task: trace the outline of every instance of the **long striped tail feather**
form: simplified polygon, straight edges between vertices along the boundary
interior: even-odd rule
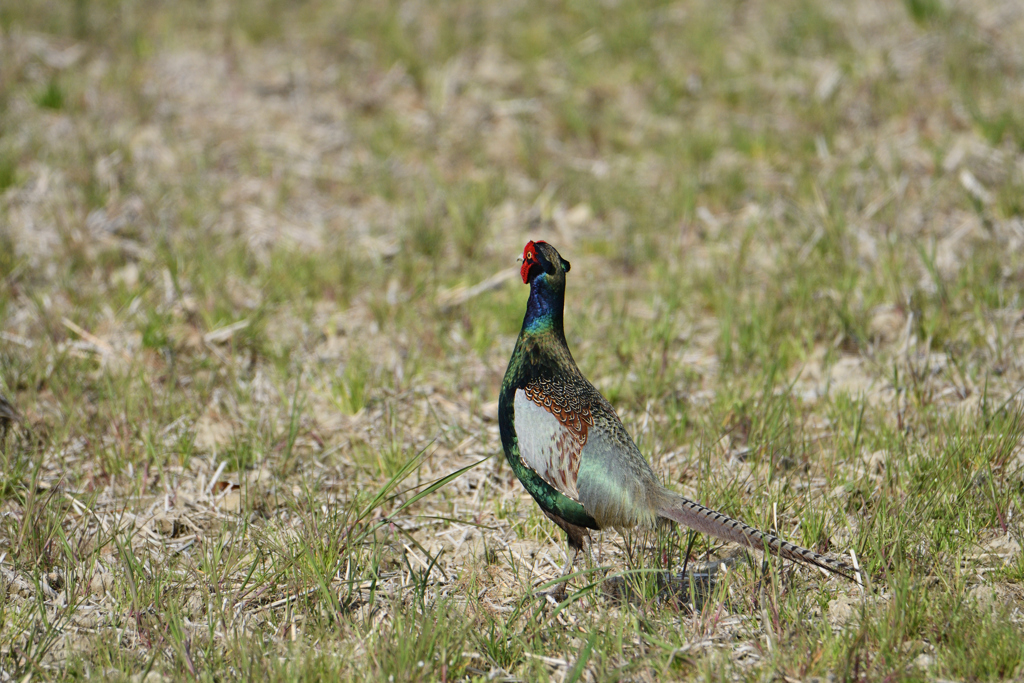
[[[856,576],[857,570],[843,562],[832,559],[808,549],[786,541],[773,535],[756,529],[744,523],[671,492],[667,492],[666,500],[658,512],[659,516],[676,522],[684,526],[720,539],[740,544],[752,549],[764,551],[800,563],[816,566],[855,582],[860,583]]]

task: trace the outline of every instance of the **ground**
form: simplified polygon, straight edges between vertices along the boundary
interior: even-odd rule
[[[0,396],[0,436],[0,680],[598,680],[1013,679],[1024,675],[1024,556],[1020,547],[1024,501],[1024,5],[1010,0],[782,0],[778,2],[426,2],[38,0],[0,6]],[[561,605],[536,594],[556,575],[566,546],[503,462],[496,421],[497,392],[526,306],[515,259],[528,239],[547,239],[571,262],[566,309],[567,338],[580,368],[610,400],[652,465],[672,489],[813,549],[859,563],[869,583],[860,586],[671,528],[598,535]]]

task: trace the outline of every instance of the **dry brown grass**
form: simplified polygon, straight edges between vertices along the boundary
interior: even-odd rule
[[[598,7],[538,3],[281,3],[29,3],[0,9],[0,388],[22,415],[2,444],[0,676],[14,678],[455,680],[459,679],[906,678],[1010,679],[1024,673],[1020,542],[1024,256],[1024,11],[1014,2],[605,3]],[[557,574],[563,543],[503,463],[495,419],[497,390],[522,317],[525,289],[515,283],[514,258],[530,238],[547,238],[573,263],[566,323],[577,362],[613,403],[651,462],[679,491],[824,552],[855,550],[879,588],[875,595],[788,565],[766,578],[737,551],[700,538],[690,558],[697,584],[678,585],[688,538],[668,531],[601,536],[596,565],[574,581],[574,601],[558,609],[529,595]],[[474,462],[480,464],[410,505],[414,492]],[[732,558],[709,589],[700,578]]]

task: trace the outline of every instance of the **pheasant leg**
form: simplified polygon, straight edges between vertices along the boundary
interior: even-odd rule
[[[558,602],[565,598],[568,581],[567,576],[571,571],[579,554],[584,547],[585,540],[590,538],[588,529],[572,524],[555,514],[542,510],[544,514],[566,532],[568,545],[571,552],[566,553],[567,560],[560,573],[561,580],[552,595]]]

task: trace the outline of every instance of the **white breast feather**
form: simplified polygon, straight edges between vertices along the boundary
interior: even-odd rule
[[[576,440],[571,432],[561,424],[555,416],[543,407],[530,400],[524,390],[520,389],[515,392],[514,405],[514,427],[522,460],[525,464],[536,472],[555,489],[574,500],[580,501],[576,481],[582,444]]]

